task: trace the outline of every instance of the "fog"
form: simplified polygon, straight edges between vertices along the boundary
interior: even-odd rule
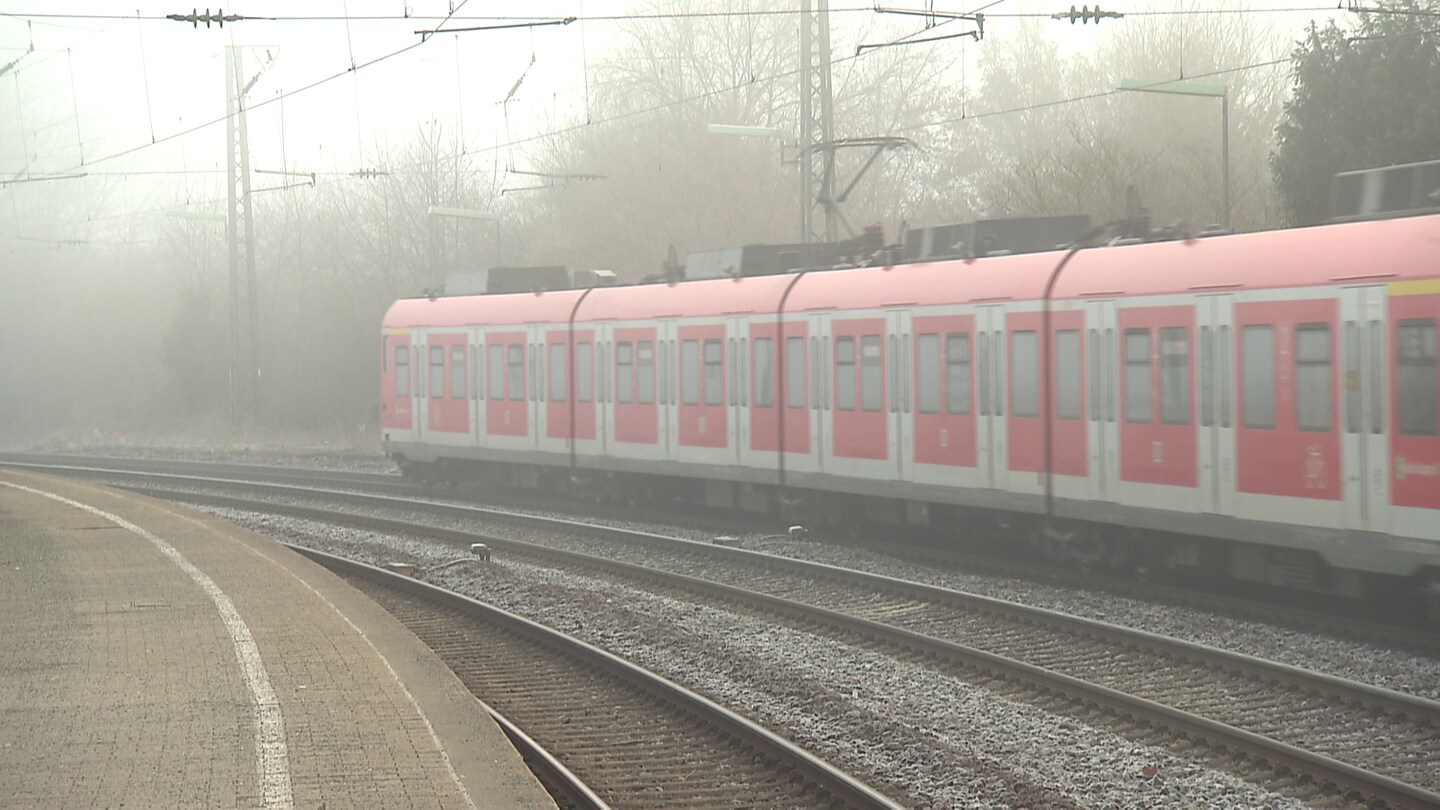
[[[113,18],[114,3],[0,4],[0,229],[0,448],[282,435],[374,447],[380,316],[393,299],[439,288],[447,272],[498,265],[564,264],[638,279],[658,271],[667,254],[799,239],[797,3],[674,1],[513,3],[527,18],[491,5],[459,4],[413,2],[235,3],[224,12],[253,17],[207,28],[162,18],[183,8],[152,2],[130,17]],[[856,52],[856,46],[964,32],[973,26],[834,3],[831,22],[836,137],[901,136],[912,145],[885,154],[845,204],[850,223],[882,225],[891,240],[908,227],[1011,215],[1081,213],[1103,222],[1123,214],[1132,187],[1156,220],[1201,226],[1220,220],[1219,112],[1216,100],[1109,93],[1121,77],[1172,79],[1221,72],[1230,92],[1231,219],[1241,231],[1284,224],[1267,163],[1287,85],[1286,57],[1306,22],[1331,12],[1139,15],[1083,25],[1023,15],[1061,10],[1056,3],[1014,1],[989,8],[982,39],[957,38]],[[255,239],[258,399],[235,412],[230,375],[230,275],[225,226],[224,48],[241,47],[254,82],[246,96]],[[719,137],[706,131],[712,122],[780,128],[789,139]],[[495,221],[430,217],[431,205],[489,212]],[[417,30],[537,22],[535,26],[419,36]],[[849,178],[866,154],[846,151],[839,172]],[[1239,11],[1239,3],[1186,4],[1186,9]]]

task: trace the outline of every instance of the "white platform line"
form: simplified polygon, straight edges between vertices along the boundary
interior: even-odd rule
[[[280,707],[257,647],[249,629],[229,598],[208,575],[193,565],[176,549],[158,536],[116,515],[54,493],[0,480],[2,485],[48,498],[92,513],[148,540],[198,585],[214,603],[228,632],[255,709],[256,721],[256,759],[264,807],[293,808],[293,799],[285,729]]]
[[[268,555],[246,543],[240,543],[248,550],[293,578],[328,606],[371,648],[424,724],[429,734],[432,743],[444,763],[449,775],[458,789],[467,808],[474,810],[479,810],[464,782],[455,770],[449,755],[426,713],[384,653],[380,651],[368,634],[324,594],[295,572]],[[167,513],[211,531],[215,531],[214,527],[185,514],[173,511],[162,506],[156,506]]]

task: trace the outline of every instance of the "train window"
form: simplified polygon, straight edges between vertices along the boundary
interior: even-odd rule
[[[910,413],[914,386],[914,376],[911,361],[913,357],[910,334],[904,334],[901,339],[902,345],[902,352],[896,356],[896,364],[900,366],[901,380],[901,406],[904,413]]]
[[[429,352],[430,356],[429,369],[429,397],[438,398],[445,396],[445,386],[444,369],[445,365],[444,346],[431,346]]]
[[[699,353],[700,345],[698,340],[683,340],[681,344],[680,362],[681,384],[681,403],[685,405],[698,405],[700,400],[700,358]]]
[[[812,409],[819,409],[821,400],[821,370],[819,338],[812,335],[810,339],[810,367],[811,375],[810,386],[812,393],[810,405]]]
[[[821,407],[826,410],[830,410],[830,364],[823,362],[816,363],[820,367],[821,377],[821,384],[818,390],[821,401]],[[827,335],[821,339],[821,358],[829,358],[830,339]]]
[[[1275,427],[1275,344],[1273,327],[1265,325],[1246,325],[1242,335],[1242,362],[1243,386],[1241,392],[1243,415],[1245,427],[1255,429],[1270,429]]]
[[[978,388],[979,410],[981,415],[990,415],[990,399],[989,388],[990,384],[988,334],[982,331],[978,336]]]
[[[627,341],[615,343],[616,363],[615,390],[617,403],[631,403],[634,393],[634,348],[632,342]]]
[[[1200,329],[1198,356],[1200,395],[1200,425],[1208,427],[1214,425],[1214,364],[1212,340],[1212,328],[1203,325]]]
[[[990,388],[992,396],[992,411],[995,416],[1004,416],[1003,395],[1004,391],[1002,382],[1003,378],[1004,364],[1002,353],[1002,332],[997,331],[992,335],[991,344],[991,360],[990,369],[992,378]]]
[[[1117,395],[1116,376],[1116,365],[1118,356],[1114,328],[1106,328],[1105,333],[1104,365],[1105,373],[1104,384],[1106,421],[1113,423],[1116,419],[1116,401]]]
[[[1061,330],[1056,333],[1055,361],[1056,375],[1056,415],[1061,419],[1077,420],[1082,418],[1082,365],[1083,361],[1080,330]]]
[[[898,391],[900,386],[899,379],[899,370],[900,364],[899,359],[901,355],[897,348],[898,337],[894,335],[889,335],[889,356],[891,360],[889,365],[888,386],[888,395],[891,413],[898,412],[899,400]]]
[[[1400,321],[1397,332],[1397,376],[1398,428],[1401,434],[1432,436],[1437,435],[1437,328],[1435,319],[1410,319]]]
[[[1151,335],[1148,329],[1127,329],[1124,334],[1125,340],[1125,407],[1126,421],[1134,423],[1148,423],[1153,420]]]
[[[612,368],[609,362],[612,350],[612,344],[607,341],[599,341],[597,348],[596,365],[598,380],[598,401],[605,404],[612,399]]]
[[[882,373],[883,347],[880,335],[861,336],[860,353],[862,406],[865,411],[876,412],[883,410],[883,384]]]
[[[1295,334],[1296,391],[1295,398],[1297,429],[1304,431],[1329,431],[1332,427],[1332,356],[1329,325],[1321,323],[1308,323],[1298,325]]]
[[[1166,327],[1159,331],[1161,358],[1161,414],[1163,423],[1174,425],[1188,424],[1190,420],[1191,399],[1189,358],[1190,354],[1188,329],[1184,327]]]
[[[1099,421],[1104,417],[1101,405],[1101,398],[1103,386],[1101,381],[1103,368],[1101,364],[1103,355],[1099,330],[1091,328],[1088,332],[1088,369],[1090,421]]]
[[[453,345],[451,349],[451,397],[455,399],[465,399],[467,390],[467,377],[466,350],[464,345]]]
[[[774,393],[775,377],[775,360],[772,338],[758,338],[754,341],[755,407],[773,407],[775,403]]]
[[[1362,431],[1362,417],[1360,351],[1361,352],[1359,327],[1355,321],[1346,321],[1344,332],[1345,337],[1344,360],[1344,393],[1345,431],[1353,434]]]
[[[1231,340],[1231,326],[1222,324],[1219,328],[1219,348],[1217,353],[1219,361],[1219,404],[1220,416],[1219,421],[1221,426],[1227,428],[1231,427],[1232,379],[1233,381],[1232,362],[1233,355]]]
[[[724,369],[722,341],[718,339],[706,339],[703,346],[704,352],[705,376],[704,381],[706,405],[724,405]]]
[[[525,379],[524,346],[520,344],[510,344],[508,348],[508,370],[509,374],[508,387],[508,399],[512,401],[523,401],[525,397]]]
[[[947,414],[966,415],[971,412],[971,395],[972,381],[970,336],[965,333],[949,333],[946,337],[946,376]]]
[[[476,344],[470,344],[470,399],[483,399],[484,395],[482,380],[483,361],[482,352],[482,347]]]
[[[575,360],[576,370],[576,401],[586,403],[591,402],[593,398],[593,346],[590,342],[577,343]]]
[[[490,399],[496,400],[503,399],[505,394],[504,385],[505,380],[504,371],[504,346],[492,343],[488,347],[488,391]]]
[[[532,376],[530,384],[531,399],[543,402],[546,398],[546,358],[543,342],[530,345],[530,356],[532,360]]]
[[[748,351],[748,338],[741,336],[739,345],[738,360],[739,368],[737,373],[739,393],[739,405],[748,408],[750,388],[748,372],[750,366]]]
[[[727,343],[727,348],[729,359],[729,405],[733,406],[737,404],[738,387],[736,381],[738,370],[738,365],[736,357],[736,342],[735,338],[728,338]]]
[[[835,398],[837,410],[852,411],[856,408],[857,374],[857,357],[854,336],[836,337],[835,346],[836,369],[835,374]]]
[[[552,343],[549,347],[549,395],[551,400],[557,402],[565,402],[568,397],[568,374],[569,368],[566,347],[564,343]]]
[[[1011,332],[1011,393],[1012,413],[1019,417],[1035,417],[1038,412],[1038,346],[1036,332],[1032,330],[1024,330]]]
[[[652,341],[638,341],[636,347],[636,401],[640,404],[653,404],[655,396],[655,349]]]
[[[1380,320],[1370,320],[1369,325],[1369,366],[1373,371],[1369,376],[1370,385],[1371,419],[1371,432],[1378,435],[1384,432],[1384,401],[1385,353],[1384,342],[1385,330]]]
[[[792,408],[805,408],[807,403],[805,356],[805,337],[787,337],[786,342],[786,406]]]
[[[395,350],[395,392],[397,396],[407,397],[411,394],[409,385],[410,379],[409,354],[408,347],[403,345],[396,345]]]
[[[662,357],[663,361],[663,367],[661,373],[663,392],[661,396],[661,403],[672,404],[678,402],[678,388],[679,384],[678,357],[675,339],[662,342],[666,349]]]
[[[922,333],[916,337],[916,349],[917,411],[922,414],[935,414],[940,412],[940,346],[939,335],[934,333]]]

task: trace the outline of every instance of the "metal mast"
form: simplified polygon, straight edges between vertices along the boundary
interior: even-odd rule
[[[246,82],[243,67],[243,52],[240,47],[230,46],[225,48],[228,188],[227,227],[230,279],[230,412],[232,425],[239,425],[242,415],[250,421],[257,417],[260,398],[260,374],[254,238],[249,157],[244,97],[255,79]],[[242,332],[242,314],[246,323]]]
[[[835,178],[835,150],[829,146],[833,143],[833,119],[828,16],[828,0],[801,0],[801,16],[800,126],[801,200],[802,208],[801,241],[807,243],[820,241],[833,242],[837,240],[837,223],[834,194]],[[822,221],[817,221],[817,210],[821,212]]]

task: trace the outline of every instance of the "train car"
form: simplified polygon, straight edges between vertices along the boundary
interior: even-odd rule
[[[653,491],[743,509],[784,509],[820,520],[875,519],[960,526],[977,511],[1030,529],[1047,554],[1098,564],[1216,570],[1244,580],[1359,596],[1404,582],[1440,609],[1440,447],[1436,331],[1440,315],[1440,216],[1421,216],[1269,232],[987,258],[623,287],[396,301],[384,319],[381,367],[383,446],[405,471],[427,478],[494,474],[621,497]]]

